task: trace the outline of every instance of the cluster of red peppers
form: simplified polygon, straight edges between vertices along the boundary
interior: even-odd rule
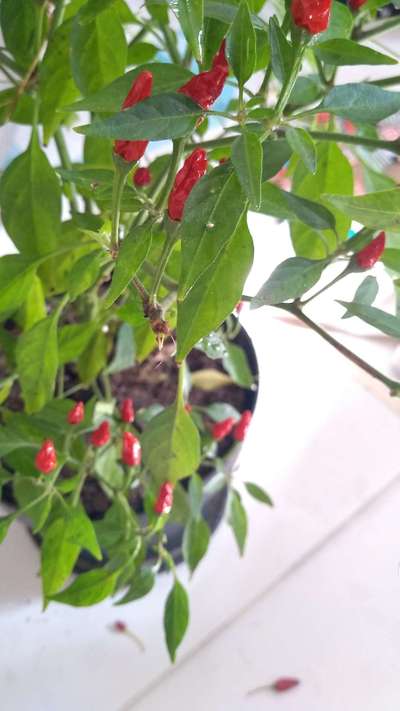
[[[385,232],[381,231],[373,240],[355,255],[355,260],[358,266],[363,269],[369,269],[373,267],[375,263],[379,260],[384,251],[386,239]]]
[[[233,439],[241,443],[245,439],[252,417],[252,412],[249,410],[244,410],[238,422],[234,417],[229,417],[216,423],[212,426],[211,433],[214,440],[219,441],[232,433]]]

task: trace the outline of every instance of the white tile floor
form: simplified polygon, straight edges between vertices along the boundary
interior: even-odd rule
[[[397,711],[400,705],[400,616],[399,563],[400,559],[399,514],[400,507],[399,408],[379,385],[373,384],[311,333],[285,321],[270,308],[242,315],[244,324],[254,339],[261,368],[261,392],[254,422],[244,449],[237,480],[252,479],[262,482],[273,496],[276,505],[273,511],[249,501],[250,533],[245,559],[239,561],[230,531],[222,525],[213,539],[210,553],[190,583],[182,570],[182,578],[190,591],[192,621],[175,668],[170,667],[161,634],[162,608],[171,581],[164,575],[149,598],[120,610],[106,603],[91,609],[76,610],[53,604],[44,615],[40,609],[37,550],[22,526],[17,524],[0,550],[0,708],[9,711],[83,711],[90,707],[102,711],[157,711],[163,707],[181,711],[235,711],[282,708],[286,711]],[[342,329],[337,335],[388,372],[396,367],[395,342],[353,321],[339,322],[340,310],[329,296],[324,301],[323,317],[331,328]],[[266,218],[252,216],[251,226],[256,242],[256,261],[247,289],[252,294],[272,267],[288,255],[287,231]],[[301,687],[278,698],[266,692],[247,697],[247,691],[283,675],[297,675],[302,681]],[[146,652],[141,654],[130,640],[110,633],[109,626],[116,618],[123,618],[146,643]],[[337,291],[343,299],[354,294],[355,282],[351,279]],[[387,282],[382,278],[381,305],[389,309]],[[321,319],[322,306],[313,311]],[[367,338],[348,335],[353,330]]]

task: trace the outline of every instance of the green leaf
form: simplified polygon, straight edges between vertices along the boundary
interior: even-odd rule
[[[185,410],[181,400],[177,400],[175,403],[153,418],[146,428],[142,436],[143,459],[146,466],[150,471],[156,481],[160,483],[167,480],[173,483],[180,479],[190,475],[197,469],[200,458],[200,441],[198,431],[189,415]]]
[[[317,167],[317,154],[314,142],[310,135],[305,129],[297,128],[288,128],[286,131],[286,137],[293,151],[300,157],[308,171],[315,175]]]
[[[94,123],[74,128],[79,133],[83,133],[87,135],[116,139],[137,140],[154,140],[173,139],[189,135],[194,129],[198,119],[202,114],[202,109],[194,102],[182,94],[170,94],[166,93],[149,97],[132,107],[103,120],[98,119]]]
[[[59,366],[77,359],[87,347],[98,327],[96,320],[91,322],[85,322],[78,324],[72,324],[64,326],[58,330],[58,354]]]
[[[49,596],[51,600],[71,605],[77,607],[84,607],[96,604],[111,596],[114,591],[118,575],[116,572],[112,572],[106,568],[101,568],[78,575],[71,585],[60,593]]]
[[[154,58],[158,51],[157,47],[147,42],[133,41],[128,47],[127,65],[141,65],[150,61]]]
[[[10,526],[13,522],[15,519],[15,515],[13,514],[9,514],[9,515],[2,517],[0,517],[0,544],[3,542],[7,535]]]
[[[190,478],[188,491],[189,495],[190,508],[193,519],[197,519],[201,516],[201,512],[203,500],[203,481],[198,473],[194,473]]]
[[[286,139],[268,139],[262,143],[263,155],[263,163],[262,182],[264,182],[275,176],[284,166],[289,160],[292,154],[292,149]]]
[[[232,147],[232,154],[231,159],[237,175],[242,187],[248,198],[255,208],[259,207],[261,200],[261,185],[262,173],[263,151],[258,136],[253,133],[244,133],[236,139]]]
[[[69,293],[73,301],[75,299],[93,286],[99,277],[101,267],[104,261],[106,261],[106,256],[103,250],[95,250],[80,258],[74,265],[70,275],[69,284]]]
[[[209,546],[210,534],[210,530],[206,522],[203,518],[198,518],[196,519],[191,519],[185,528],[183,540],[183,552],[184,558],[192,574],[201,560],[205,555]]]
[[[27,295],[25,302],[22,307],[19,316],[21,325],[24,331],[29,329],[39,321],[46,317],[47,313],[45,300],[45,296],[42,282],[40,278],[34,274],[31,281],[31,286]]]
[[[270,19],[269,26],[269,41],[270,45],[272,70],[277,79],[282,83],[287,79],[292,68],[294,57],[293,48],[287,40],[275,16]]]
[[[325,32],[315,35],[311,42],[317,44],[336,38],[347,38],[351,35],[353,27],[353,15],[347,6],[334,0],[332,7],[330,20],[328,28]]]
[[[10,432],[9,428],[4,428],[4,425],[0,430],[0,457],[4,457],[15,450],[20,448],[31,447],[31,443],[26,440],[20,433],[16,432]]]
[[[240,555],[243,555],[247,534],[248,525],[247,520],[247,515],[242,503],[241,498],[238,492],[234,490],[231,490],[229,498],[229,507],[228,522],[232,529],[237,543]]]
[[[223,358],[223,366],[236,384],[245,388],[251,388],[253,384],[254,380],[252,373],[249,366],[245,351],[240,346],[228,341],[226,343],[226,354]]]
[[[128,72],[112,82],[102,89],[73,104],[66,107],[66,110],[77,111],[89,111],[97,113],[114,113],[119,110],[131,87],[133,82],[142,71],[151,71],[153,78],[153,87],[152,96],[162,93],[175,91],[182,86],[193,76],[191,72],[178,65],[163,63],[149,63]]]
[[[390,228],[394,231],[398,231],[400,224],[400,188],[382,191],[359,196],[325,195],[326,199],[336,208],[354,220],[356,220],[366,227],[374,229],[385,229]]]
[[[85,165],[71,169],[64,169],[58,168],[57,171],[65,182],[73,182],[78,187],[94,189],[98,187],[108,187],[112,188],[114,174],[114,170],[109,169],[88,167]],[[89,162],[87,158],[84,159]]]
[[[52,522],[50,526],[45,530],[41,550],[41,573],[44,599],[46,600],[58,591],[70,576],[80,551],[80,547],[68,541],[68,530],[69,524],[67,518],[58,518]]]
[[[113,359],[108,367],[106,372],[109,374],[117,373],[133,366],[135,362],[135,346],[133,328],[129,324],[125,323],[120,326],[118,331],[115,349],[115,353]]]
[[[374,124],[394,114],[400,110],[400,93],[388,91],[372,84],[362,83],[350,83],[335,87],[328,93],[318,110],[325,110],[356,122]]]
[[[0,258],[0,312],[15,311],[23,304],[30,290],[34,273],[40,261],[32,259],[16,254],[6,255]]]
[[[327,264],[325,260],[310,260],[298,257],[294,257],[286,260],[276,267],[269,278],[252,300],[251,304],[251,308],[258,308],[265,305],[274,305],[292,299],[298,298],[314,286],[319,280],[324,269]]]
[[[67,21],[57,28],[51,38],[42,61],[39,66],[40,116],[43,127],[43,140],[46,145],[57,128],[66,117],[65,113],[58,111],[61,107],[73,102],[80,94],[73,80],[70,63],[70,38],[72,21]]]
[[[23,333],[19,338],[16,352],[17,368],[26,409],[29,414],[38,411],[53,397],[54,387],[58,365],[58,348],[57,329],[59,313],[57,310],[50,316],[38,322],[29,330]]]
[[[262,200],[258,212],[275,216],[282,219],[295,220],[299,220],[305,224],[317,230],[335,229],[335,217],[326,207],[315,202],[280,189],[272,183],[265,183],[262,187]]]
[[[256,55],[256,39],[255,32],[246,0],[242,0],[240,4],[229,32],[227,40],[227,47],[230,64],[234,74],[241,88],[251,76],[254,70]]]
[[[239,3],[238,0],[234,0],[234,2],[228,2],[225,0],[216,1],[212,0],[205,0],[205,16],[222,22],[226,24],[231,25],[235,19],[238,11],[237,7]],[[266,32],[268,26],[264,21],[255,14],[251,14],[250,16],[253,27]]]
[[[332,209],[328,201],[321,197],[325,192],[339,192],[345,195],[353,193],[353,178],[351,166],[347,158],[336,144],[332,142],[320,142],[317,146],[317,170],[315,175],[310,174],[301,161],[297,165],[293,180],[293,189],[297,196],[314,200]],[[297,255],[312,259],[324,258],[327,253],[337,248],[337,238],[332,230],[325,230],[322,235],[314,229],[297,223],[291,223],[291,238]],[[350,217],[337,210],[332,210],[336,221],[336,230],[340,240],[346,239],[351,222]]]
[[[322,61],[333,66],[366,65],[390,65],[397,64],[397,60],[387,55],[348,39],[332,39],[315,45],[314,51],[317,57]]]
[[[83,22],[79,12],[74,19],[71,35],[71,61],[72,73],[76,84],[83,94],[87,94],[99,90],[117,77],[124,73],[127,57],[127,45],[124,32],[117,13],[114,8],[109,8],[100,13],[90,22]]]
[[[79,18],[81,23],[91,22],[100,12],[102,12],[115,2],[115,0],[87,0],[86,4],[83,5],[79,12]]]
[[[36,131],[33,131],[31,141],[27,151],[19,155],[7,168],[2,176],[0,186],[0,203],[4,225],[9,235],[21,254],[32,257],[48,253],[55,249],[60,231],[61,195],[59,183],[55,172],[44,153],[40,148]]]
[[[204,0],[175,0],[172,4],[172,8],[175,12],[178,18],[182,30],[196,60],[201,63],[203,60],[203,34],[204,12]]]
[[[46,489],[46,485],[29,477],[22,477],[18,476],[13,479],[13,491],[17,500],[19,507],[23,508],[45,493]],[[29,508],[27,514],[34,526],[34,532],[38,531],[42,528],[46,521],[50,512],[52,497],[49,492],[48,496]]]
[[[104,307],[109,308],[125,290],[141,266],[147,255],[151,246],[151,232],[147,226],[140,228],[135,228],[122,242],[117,258],[110,287],[104,302]]]
[[[102,560],[102,553],[97,540],[95,529],[92,522],[81,505],[71,510],[68,520],[67,541],[87,550],[98,560]]]
[[[246,208],[246,196],[242,191],[236,174],[230,170],[223,164],[201,179],[193,189],[186,203],[181,228],[182,250],[182,262],[179,292],[180,298],[184,298],[197,280],[214,261],[221,251],[231,239],[235,232]]]
[[[270,497],[264,489],[258,485],[254,483],[250,482],[245,482],[245,486],[248,493],[254,498],[258,501],[267,505],[272,506],[274,505]]]
[[[81,355],[78,362],[78,372],[81,382],[89,384],[95,379],[106,365],[107,361],[109,340],[106,333],[95,329],[95,334],[85,350]]]
[[[170,657],[173,663],[176,657],[176,652],[185,634],[189,620],[189,602],[187,594],[184,588],[179,581],[175,578],[172,589],[169,594],[166,602],[164,614],[164,627],[166,642]]]
[[[153,572],[148,568],[142,568],[135,573],[133,580],[126,593],[119,601],[115,603],[117,606],[125,604],[144,597],[153,589],[155,582],[155,577]]]
[[[15,0],[2,0],[0,8],[0,20],[3,37],[6,47],[16,60],[22,67],[27,68],[33,59],[35,51],[34,39],[38,18],[38,13],[39,9],[34,0],[22,0],[16,3]]]
[[[384,250],[381,260],[387,268],[400,273],[400,249],[389,248]]]
[[[182,360],[198,341],[220,325],[231,312],[241,298],[243,287],[253,261],[253,245],[251,236],[248,229],[245,217],[243,217],[232,237],[226,245],[223,251],[202,275],[183,301],[178,301],[177,338],[177,359]]]
[[[366,323],[374,327],[389,336],[399,339],[400,337],[400,318],[372,306],[354,302],[338,301],[343,306],[347,308],[348,312],[354,316],[356,316]]]
[[[378,293],[379,287],[377,280],[375,277],[368,275],[361,283],[357,289],[353,301],[357,303],[370,306],[372,305]],[[350,318],[353,314],[346,312],[342,317],[343,319]]]

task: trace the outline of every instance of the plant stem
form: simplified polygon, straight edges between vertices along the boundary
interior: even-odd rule
[[[283,86],[274,112],[274,120],[279,123],[289,99],[301,68],[303,57],[306,47],[304,40],[299,46],[297,52],[290,74]]]
[[[382,34],[396,27],[400,24],[400,16],[396,16],[391,18],[384,22],[379,22],[374,25],[368,29],[359,31],[355,30],[353,34],[353,38],[359,40],[364,40],[377,35]]]
[[[162,285],[166,288],[170,290],[176,290],[178,285],[176,281],[172,279],[165,274],[163,274],[161,281]],[[142,265],[142,269],[150,276],[155,276],[156,272],[156,268],[147,260],[145,260]]]
[[[79,480],[73,494],[71,502],[73,508],[79,504],[81,492],[86,478],[88,474],[88,463],[89,455],[91,454],[90,449],[87,449],[85,455],[78,473]]]
[[[391,86],[400,84],[400,75],[395,75],[397,76],[388,77],[370,81],[367,83],[374,85],[383,87],[387,86]]]
[[[166,48],[170,56],[173,63],[181,65],[181,59],[179,53],[175,44],[173,35],[171,29],[167,26],[160,23],[159,26],[163,36],[165,43]]]
[[[149,300],[150,304],[156,304],[157,298],[157,294],[161,284],[163,275],[170,256],[176,241],[176,230],[171,230],[167,236],[162,251],[158,265],[157,265],[153,283],[150,291]]]
[[[112,216],[111,239],[111,244],[112,250],[116,253],[119,248],[119,237],[120,215],[120,208],[123,191],[127,176],[129,171],[132,166],[128,163],[126,167],[117,162],[115,162],[115,169],[112,196]]]
[[[65,0],[56,0],[50,28],[48,37],[49,41],[52,37],[55,31],[61,24],[63,20],[64,11],[65,7]]]
[[[294,303],[283,304],[277,304],[276,307],[291,313],[332,346],[345,357],[375,379],[379,381],[388,387],[392,396],[400,396],[400,382],[391,379],[376,369],[338,341],[302,312],[298,305]]]
[[[72,167],[66,144],[61,126],[55,131],[54,138],[62,167],[67,170],[71,170]],[[71,214],[76,214],[78,211],[78,207],[77,194],[75,185],[72,181],[70,184],[70,192],[69,199]]]
[[[377,149],[382,149],[390,151],[400,156],[400,140],[389,141],[345,134],[334,132],[314,131],[310,129],[309,134],[313,137],[319,140],[324,140],[364,146]]]
[[[333,279],[327,284],[321,288],[304,301],[299,302],[299,305],[302,307],[310,302],[318,296],[323,293],[349,274],[353,272],[353,268],[348,264],[342,272]]]

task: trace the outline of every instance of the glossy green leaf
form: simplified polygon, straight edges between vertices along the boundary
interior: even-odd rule
[[[131,43],[128,47],[127,65],[141,65],[152,60],[158,52],[158,48],[152,44],[145,42],[138,42],[140,41]]]
[[[258,212],[265,214],[272,215],[281,219],[298,220],[311,227],[317,230],[335,229],[336,224],[334,215],[326,207],[315,202],[285,191],[270,183],[265,183],[262,187],[262,197],[260,206]]]
[[[152,419],[146,428],[141,439],[144,463],[158,483],[168,480],[174,483],[180,479],[190,475],[197,469],[200,458],[200,441],[198,431],[189,414],[185,411],[182,401],[179,400]]]
[[[292,154],[292,149],[286,139],[268,139],[262,143],[263,155],[263,162],[262,181],[264,182],[275,176],[285,165],[289,160]]]
[[[23,304],[30,290],[34,273],[40,261],[32,259],[16,254],[6,255],[0,258],[0,312],[15,311]]]
[[[139,269],[147,255],[151,246],[151,232],[147,227],[134,229],[122,242],[116,261],[111,284],[106,296],[104,303],[105,308],[109,308],[125,290]]]
[[[246,0],[242,0],[240,4],[229,32],[227,40],[227,48],[230,64],[240,87],[244,85],[253,73],[256,57],[256,39],[255,32]]]
[[[108,347],[109,343],[107,334],[96,329],[95,334],[85,350],[81,355],[78,362],[78,372],[81,382],[89,384],[93,381],[106,366],[108,354]]]
[[[71,510],[68,520],[67,538],[68,542],[75,544],[86,550],[94,556],[97,560],[101,560],[103,556],[97,539],[95,530],[93,525],[82,505],[79,505]]]
[[[107,373],[110,374],[117,373],[131,367],[135,364],[135,346],[133,328],[129,324],[125,323],[120,326],[118,331],[115,348],[115,353],[113,359],[107,369]]]
[[[362,83],[350,83],[335,87],[328,93],[321,105],[319,109],[328,111],[338,116],[344,117],[356,122],[374,124],[396,113],[400,110],[400,92],[388,91],[372,84]]]
[[[397,64],[397,60],[387,55],[348,39],[332,39],[318,44],[314,49],[316,55],[321,61],[334,66],[363,65],[390,65]]]
[[[203,518],[199,518],[195,519],[191,519],[185,528],[183,540],[183,556],[192,574],[201,560],[205,555],[209,546],[210,536],[210,530],[206,522]]]
[[[251,388],[253,384],[254,380],[252,373],[250,369],[245,351],[240,346],[228,341],[226,344],[226,355],[224,355],[222,362],[224,368],[236,384],[244,388]]]
[[[180,298],[184,298],[197,280],[213,262],[235,233],[246,207],[247,199],[240,186],[237,176],[224,165],[222,165],[200,180],[193,189],[186,203],[181,229],[182,247],[182,264],[179,291]]]
[[[58,332],[58,356],[59,364],[61,365],[77,359],[87,347],[98,327],[96,320],[91,322],[84,322],[77,324],[71,324],[61,327]]]
[[[11,452],[17,449],[25,447],[32,447],[31,443],[24,438],[22,434],[15,432],[10,432],[9,428],[5,429],[3,426],[0,430],[0,457],[4,457]]]
[[[293,48],[286,38],[275,16],[270,19],[268,31],[271,55],[271,60],[272,70],[277,79],[282,83],[286,80],[290,73],[293,64],[294,56]]]
[[[297,165],[293,180],[293,190],[297,196],[317,201],[330,209],[336,220],[336,230],[340,240],[346,239],[351,222],[350,216],[332,208],[332,206],[322,195],[327,192],[339,192],[344,195],[352,195],[353,189],[353,178],[352,169],[348,159],[334,142],[322,142],[317,145],[317,170],[314,176],[307,170],[302,162]],[[296,253],[300,256],[312,259],[324,258],[327,253],[336,249],[337,241],[335,233],[331,230],[325,230],[322,235],[312,227],[292,222],[291,227],[291,237]]]
[[[353,301],[359,304],[370,306],[372,305],[378,293],[379,289],[378,281],[374,276],[368,275],[361,283],[357,289],[354,297]],[[347,312],[341,317],[344,319],[349,318],[353,316],[353,313]]]
[[[260,205],[261,199],[261,187],[262,173],[263,151],[258,136],[253,133],[244,133],[236,139],[232,147],[232,151],[231,160],[242,187],[252,205],[256,208]]]
[[[90,188],[94,189],[99,188],[108,187],[112,188],[113,179],[114,175],[114,171],[110,169],[95,168],[83,166],[81,167],[67,170],[58,168],[57,171],[65,182],[73,182],[77,187]],[[85,159],[89,162],[88,158]]]
[[[0,544],[3,542],[6,537],[8,533],[8,531],[15,518],[14,514],[9,514],[9,515],[1,517],[0,518]]]
[[[246,512],[241,501],[241,497],[237,491],[231,490],[229,497],[229,505],[228,522],[232,529],[237,543],[240,555],[242,556],[244,552],[245,542],[246,542],[248,525]]]
[[[62,586],[70,576],[80,551],[80,547],[68,541],[68,522],[67,518],[56,518],[45,531],[42,543],[41,552],[41,574],[43,590],[43,597],[46,600],[59,591]]]
[[[57,311],[50,316],[38,322],[29,330],[25,332],[19,337],[16,354],[17,368],[26,409],[29,414],[38,411],[53,397],[54,388],[58,365],[58,350],[57,327],[59,314]]]
[[[45,296],[42,281],[38,276],[34,275],[33,274],[30,288],[25,301],[20,311],[19,315],[21,326],[24,331],[31,328],[39,321],[46,317],[47,313],[46,307]]]
[[[50,252],[56,247],[60,230],[61,192],[57,177],[45,154],[40,148],[37,135],[34,130],[28,150],[16,157],[2,175],[0,186],[0,201],[3,223],[9,235],[22,255],[33,257]]]
[[[151,71],[153,78],[153,86],[152,95],[175,91],[189,80],[193,76],[191,72],[178,65],[165,63],[149,63],[128,72],[111,83],[104,88],[65,108],[74,111],[91,111],[97,113],[114,113],[119,110],[134,81],[142,71]]]
[[[295,299],[300,297],[318,282],[327,263],[323,260],[310,260],[298,257],[294,257],[286,260],[276,267],[269,278],[252,300],[251,304],[251,308],[258,308],[265,305],[271,305],[280,303],[291,299]]]
[[[74,19],[71,35],[71,61],[72,73],[76,84],[84,95],[99,90],[117,77],[124,73],[127,57],[127,45],[123,29],[117,13],[114,8],[111,7],[98,14],[91,22],[82,22],[79,12]]]
[[[203,35],[204,13],[204,0],[173,0],[171,6],[178,18],[182,30],[196,60],[201,63],[203,60]]]
[[[93,605],[98,603],[112,595],[116,584],[117,576],[117,572],[112,572],[107,568],[102,568],[94,570],[78,575],[70,586],[60,593],[49,596],[51,600],[77,607],[84,607]]]
[[[31,503],[45,493],[46,489],[46,485],[29,477],[24,477],[16,476],[13,482],[13,492],[20,508],[24,507]],[[27,515],[32,522],[33,526],[35,532],[40,531],[46,521],[50,511],[52,499],[52,495],[48,493],[47,497],[43,499],[33,506],[30,506]]]
[[[142,101],[131,108],[122,111],[107,119],[102,120],[98,119],[92,123],[75,129],[79,133],[94,136],[117,139],[138,140],[160,140],[177,138],[189,135],[193,130],[198,119],[202,114],[202,109],[190,99],[182,94],[158,94]]]
[[[388,248],[384,250],[381,260],[387,268],[400,273],[400,249]]]
[[[135,573],[134,577],[126,593],[116,604],[117,606],[125,604],[144,597],[153,589],[155,582],[155,577],[153,572],[148,568],[142,568]]]
[[[190,508],[192,517],[196,519],[200,517],[201,513],[202,506],[203,500],[203,481],[201,477],[198,473],[194,473],[190,478],[188,491],[189,495]]]
[[[205,0],[205,16],[222,22],[228,25],[231,25],[235,19],[237,15],[239,2],[236,0],[233,2],[226,2],[226,0]],[[266,32],[268,26],[260,17],[253,13],[250,16],[253,27]]]
[[[166,603],[164,613],[164,624],[165,638],[171,661],[174,662],[176,657],[176,652],[185,634],[189,621],[189,600],[186,592],[180,581],[175,578],[172,589],[169,594]]]
[[[72,76],[70,61],[70,38],[72,21],[67,21],[56,29],[48,45],[42,61],[39,66],[40,115],[43,131],[43,140],[46,145],[66,115],[65,112],[61,112],[60,108],[74,101],[79,93]]]
[[[177,339],[177,360],[183,359],[200,339],[219,326],[232,311],[242,296],[242,290],[253,261],[253,243],[244,216],[232,236],[226,245],[223,251],[203,274],[184,300],[178,302]]]
[[[354,220],[358,221],[364,226],[375,229],[385,229],[390,228],[394,231],[398,231],[400,224],[400,189],[396,188],[391,190],[381,191],[364,195],[356,196],[326,195],[326,199],[336,208]]]
[[[363,321],[389,336],[398,339],[400,338],[400,318],[375,307],[355,302],[337,301],[343,306],[347,308],[348,312],[354,316],[356,316]]]
[[[99,276],[102,264],[106,261],[106,256],[103,250],[95,250],[80,258],[74,265],[73,270],[71,270],[69,285],[69,293],[73,301],[75,299],[93,286],[97,280]]]
[[[245,486],[248,493],[255,499],[260,502],[273,507],[273,503],[270,497],[264,489],[257,484],[250,482],[245,482]]]
[[[310,135],[305,129],[297,128],[287,128],[285,133],[287,140],[293,151],[300,157],[308,171],[315,175],[317,167],[317,154],[314,142]]]

